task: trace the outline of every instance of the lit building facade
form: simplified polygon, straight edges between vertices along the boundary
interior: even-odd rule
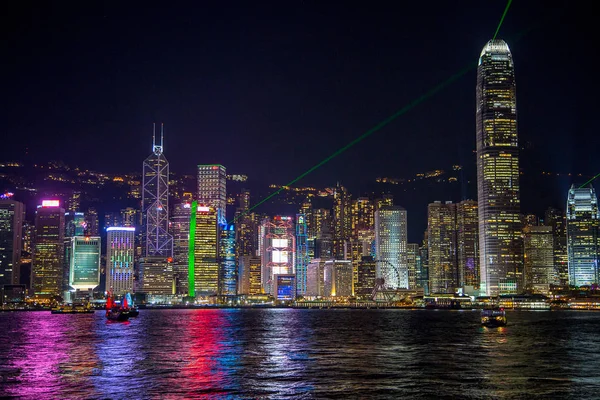
[[[188,269],[189,265],[188,261],[189,249],[190,225],[191,209],[191,203],[179,203],[173,209],[173,214],[171,218],[171,223],[170,232],[173,238],[173,267],[176,275],[177,283],[177,293],[182,294],[188,293]]]
[[[215,208],[220,213],[219,217],[221,224],[226,218],[226,207],[227,203],[226,182],[226,168],[221,165],[198,165],[197,170],[197,201],[203,205]]]
[[[237,294],[237,282],[236,251],[235,244],[236,246],[235,227],[233,224],[220,225],[219,262],[219,295],[228,296],[233,296]]]
[[[92,290],[98,286],[100,282],[100,265],[101,239],[97,236],[74,236],[71,240],[71,247],[72,245],[69,279],[69,286],[76,290]]]
[[[430,289],[432,293],[454,293],[458,283],[456,228],[456,205],[451,202],[444,203],[437,201],[428,205],[428,244]]]
[[[353,269],[352,262],[348,260],[327,260],[324,265],[323,276],[324,297],[349,297],[354,295]]]
[[[195,200],[191,205],[190,228],[190,236],[188,262],[188,295],[193,297],[217,295],[219,290],[219,238],[218,211],[213,207],[198,204]]]
[[[306,216],[303,214],[296,214],[296,253],[295,262],[296,280],[298,285],[297,292],[298,296],[302,296],[306,293],[307,275],[307,268],[309,261],[307,227]]]
[[[146,257],[172,257],[173,251],[173,242],[172,237],[169,233],[169,164],[163,153],[163,130],[161,125],[161,142],[158,146],[154,136],[153,145],[153,152],[143,163],[142,217],[143,249],[143,255]]]
[[[152,297],[168,297],[175,294],[175,279],[172,261],[172,257],[153,256],[148,257],[144,257],[139,260],[139,273],[140,279],[138,290]]]
[[[295,234],[293,224],[293,218],[288,216],[276,216],[272,218],[264,218],[261,229],[263,235],[261,248],[262,278],[262,286],[265,293],[274,295],[273,288],[273,280],[275,275],[286,275],[295,274],[294,268],[295,260]]]
[[[527,226],[523,229],[524,237],[524,285],[526,289],[534,293],[548,294],[550,291],[550,285],[556,283],[555,279],[553,243],[552,227],[548,226]]]
[[[568,193],[567,204],[567,239],[569,284],[573,286],[585,286],[599,283],[599,244],[600,214],[597,196],[595,190],[591,185],[579,189],[573,185]]]
[[[516,292],[522,283],[523,254],[521,232],[519,182],[519,164],[517,126],[516,90],[513,58],[507,45],[503,40],[495,39],[488,42],[481,52],[477,74],[476,103],[476,130],[478,203],[480,268],[480,292],[487,296]]]
[[[307,288],[304,297],[315,297],[324,296],[325,291],[324,286],[324,276],[325,260],[318,259],[314,259],[310,261],[307,267]]]
[[[372,256],[364,256],[358,264],[357,277],[357,282],[355,288],[355,293],[357,297],[365,298],[370,297],[375,286],[376,272],[376,262]]]
[[[273,277],[273,295],[276,301],[281,302],[290,302],[296,300],[296,286],[297,288],[296,278],[295,274],[275,274]]]
[[[359,231],[374,231],[374,219],[375,205],[373,201],[367,197],[360,197],[352,201],[352,212],[351,216],[352,224],[352,236],[357,238]]]
[[[378,278],[384,278],[385,284],[392,288],[409,288],[409,283],[408,270],[406,261],[407,243],[407,211],[403,208],[399,206],[387,206],[383,205],[375,213],[375,248],[377,267],[376,274]],[[386,275],[382,273],[385,269],[381,267],[387,263],[391,264],[398,272],[398,274],[389,273]]]
[[[245,294],[254,295],[261,294],[261,258],[257,256],[244,255],[238,258],[238,275],[239,279],[238,284],[238,294]]]
[[[478,206],[477,201],[471,200],[465,200],[456,204],[456,236],[457,250],[458,272],[458,286],[466,286],[479,287],[480,278],[479,273],[479,257]]]
[[[418,271],[420,259],[420,254],[419,245],[415,243],[407,243],[407,261],[408,279],[409,283],[408,285],[408,289],[415,290],[417,286]]]
[[[555,281],[562,287],[566,287],[569,283],[568,264],[567,239],[566,228],[566,218],[564,212],[560,210],[552,208],[549,208],[545,214],[545,225],[552,227],[553,238],[554,268],[556,275]]]
[[[45,200],[37,209],[35,219],[35,235],[32,259],[32,280],[31,285],[36,295],[46,297],[57,296],[61,295],[63,288],[63,270],[65,219],[65,211],[60,205],[58,200]]]
[[[335,189],[333,197],[333,252],[333,257],[336,259],[344,259],[346,255],[345,247],[351,236],[352,232],[352,207],[351,196],[347,189],[338,183]]]
[[[134,291],[134,265],[135,243],[135,227],[111,227],[107,229],[106,254],[106,264],[105,268],[106,274],[106,289],[111,290],[115,295],[120,296]]]
[[[7,199],[0,199],[0,288],[5,285],[15,285],[19,283],[20,265],[22,245],[22,230],[25,212],[25,206],[20,202]]]

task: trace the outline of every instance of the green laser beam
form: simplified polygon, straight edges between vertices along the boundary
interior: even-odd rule
[[[512,0],[508,0],[507,4],[501,18],[494,35],[493,38],[493,40],[495,40],[497,36],[502,25],[506,15],[512,2]]]
[[[235,217],[230,223],[234,223],[240,218],[246,215],[259,206],[277,195],[286,187],[291,186],[300,180],[347,150],[379,130],[386,126],[390,123],[427,99],[451,84],[467,73],[469,71],[477,66],[477,62],[469,65],[428,91],[370,129],[333,153],[285,185],[269,195],[251,207],[243,213]],[[509,0],[498,25],[493,39],[495,39],[502,25],[509,8],[513,0]]]
[[[593,177],[578,188],[581,188],[579,189],[583,188],[592,182],[597,178],[600,177],[600,173],[599,173]]]
[[[411,109],[443,89],[461,77],[469,71],[478,65],[475,63],[463,69],[459,72],[453,75],[435,87],[411,102],[364,133],[336,151],[285,185],[269,195],[251,207],[244,213],[234,218],[234,222],[241,217],[280,193],[286,187],[291,186],[300,180],[347,150],[381,129],[386,126],[399,117],[403,115]]]

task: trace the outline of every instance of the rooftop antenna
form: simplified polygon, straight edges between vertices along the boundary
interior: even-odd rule
[[[155,123],[153,123],[153,150],[156,146],[155,139]]]
[[[164,130],[164,123],[161,123],[161,145],[160,143],[161,149],[163,148],[163,144]]]

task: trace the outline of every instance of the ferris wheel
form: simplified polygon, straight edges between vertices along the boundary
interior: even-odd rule
[[[400,285],[400,272],[396,266],[386,260],[375,260],[376,266],[376,274],[374,287],[372,293],[372,300],[377,301],[390,302],[394,300],[397,295],[397,291]]]

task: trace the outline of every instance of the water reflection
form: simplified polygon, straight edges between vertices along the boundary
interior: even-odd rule
[[[504,328],[481,328],[477,312],[377,310],[298,310],[288,309],[232,310],[205,309],[199,310],[142,310],[139,317],[126,324],[107,322],[101,312],[94,315],[52,315],[48,313],[0,313],[0,368],[12,368],[17,374],[9,383],[0,383],[0,396],[14,396],[27,399],[68,398],[100,399],[161,398],[459,398],[477,399],[500,398],[591,398],[600,390],[600,362],[596,356],[600,350],[600,313],[552,312],[521,312],[508,314],[509,325]]]

